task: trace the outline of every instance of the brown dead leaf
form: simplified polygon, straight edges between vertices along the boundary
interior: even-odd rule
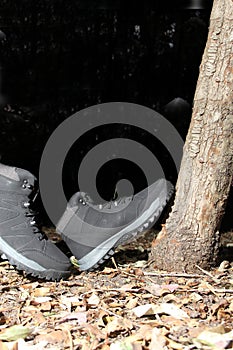
[[[146,288],[147,291],[153,295],[158,296],[162,296],[164,293],[164,289],[160,286],[162,285],[156,284],[151,284],[153,285],[148,285]],[[165,295],[166,293],[167,292],[169,291],[165,291]]]
[[[189,298],[191,301],[195,302],[195,303],[200,301],[203,300],[203,297],[199,294],[195,292],[191,294]]]
[[[46,345],[45,341],[38,344],[32,344],[28,342],[24,342],[26,341],[23,339],[19,339],[18,341],[9,343],[6,345],[8,345],[7,350],[43,350]]]
[[[149,325],[143,325],[139,329],[138,328],[136,333],[134,333],[127,337],[128,341],[133,344],[134,343],[145,341],[148,342],[152,339],[151,338],[153,327]]]
[[[205,329],[206,331],[206,326],[204,325],[202,326],[200,326],[192,328],[189,329],[189,334],[191,338],[197,338],[199,334],[203,332]]]
[[[165,315],[161,315],[160,317],[163,323],[166,324],[167,327],[171,327],[173,326],[178,327],[176,326],[181,327],[185,325],[185,324],[184,320],[178,319],[173,316],[168,315],[164,314]]]
[[[118,333],[122,332],[123,331],[127,331],[133,328],[133,325],[131,321],[125,318],[120,318],[114,317],[112,321],[108,322],[105,328],[106,333],[110,336],[114,336]]]
[[[115,301],[110,302],[108,305],[104,305],[104,306],[108,306],[110,308],[121,308],[125,305],[124,304],[123,302],[119,302],[114,300]]]
[[[111,274],[115,275],[117,272],[115,268],[113,268],[105,267],[102,272],[104,274]]]
[[[136,307],[138,303],[138,299],[139,300],[137,296],[136,298],[132,298],[126,303],[125,307],[128,309],[132,309]]]
[[[77,320],[79,324],[86,323],[87,321],[87,317],[86,312],[73,312],[71,313],[70,313],[64,316],[60,319],[59,323],[61,323],[73,320]]]
[[[51,303],[52,299],[51,297],[47,297],[43,296],[45,297],[37,297],[32,300],[31,300],[30,304],[34,306],[38,306],[36,307],[38,308],[42,311],[50,311],[52,307]]]
[[[167,342],[167,341],[166,337],[162,334],[161,330],[157,328],[154,328],[152,331],[152,333],[151,342],[149,346],[149,350],[163,350]]]
[[[34,289],[33,294],[36,297],[42,297],[47,296],[50,292],[50,288],[48,287],[42,287]]]
[[[228,306],[228,302],[224,299],[222,299],[220,300],[214,304],[212,304],[210,309],[211,309],[212,314],[215,315],[217,314],[220,308],[224,309],[225,308]]]
[[[93,306],[98,306],[100,302],[100,298],[95,294],[93,293],[87,300],[88,305]]]
[[[163,302],[167,303],[174,302],[176,304],[180,303],[180,301],[179,297],[178,297],[173,294],[166,294],[163,298]],[[182,306],[182,303],[181,304]]]
[[[130,290],[130,291],[135,288],[136,288],[135,283],[125,283],[127,284],[123,284],[120,288],[120,290],[125,291]]]
[[[126,338],[123,340],[115,342],[110,345],[110,350],[142,350],[142,348],[141,344],[137,343],[132,343],[130,339]]]
[[[150,341],[151,340],[153,327],[150,325],[143,325],[138,329],[136,335],[140,338],[136,339],[135,340],[135,341],[138,340],[142,339],[146,341]]]
[[[225,261],[222,261],[217,270],[217,271],[222,272],[223,272],[228,269],[230,268],[230,264],[229,261],[223,260]]]
[[[151,293],[144,293],[146,294],[142,294],[141,297],[143,299],[151,299],[152,295]]]
[[[180,343],[178,343],[171,339],[167,338],[169,345],[171,349],[179,350],[183,350],[184,349],[184,345]]]
[[[86,331],[89,336],[92,337],[99,339],[99,340],[104,339],[105,339],[105,335],[98,327],[98,326],[92,324],[84,323],[86,324],[82,324],[82,327],[84,331]]]
[[[217,319],[220,320],[228,320],[232,321],[232,315],[231,311],[230,313],[228,309],[224,309],[220,308],[217,313]]]
[[[50,302],[45,302],[41,304],[40,309],[42,311],[50,311],[52,308],[52,306]]]
[[[46,320],[46,319],[41,311],[37,306],[29,305],[24,308],[24,317],[31,317],[35,325],[36,324],[42,324],[47,321]]]
[[[210,349],[217,350],[222,350],[226,349],[229,344],[233,341],[233,329],[232,331],[224,334],[217,333],[209,331],[204,331],[198,335],[198,336],[194,341],[194,343],[200,343],[204,345],[207,345],[212,348]]]
[[[69,297],[65,296],[62,295],[60,299],[60,300],[66,307],[70,312],[72,310],[70,309],[74,306],[83,306],[83,301],[79,299],[81,298],[78,296],[73,296]]]
[[[196,280],[191,279],[188,281],[187,280],[185,284],[187,287],[191,287],[190,288],[198,286],[199,282]]]
[[[206,319],[207,317],[208,310],[208,306],[204,303],[199,303],[198,305],[199,317],[202,319]]]
[[[21,288],[26,289],[32,289],[32,290],[36,289],[36,288],[39,284],[39,282],[31,282],[33,283],[29,283],[21,285]]]
[[[189,317],[186,312],[180,309],[179,307],[172,303],[162,303],[157,305],[151,304],[142,305],[137,307],[132,310],[137,317],[139,317],[157,314],[167,314],[172,316],[175,318],[180,319],[189,318]]]
[[[101,348],[101,350],[110,350],[110,346],[106,344],[104,344]]]
[[[30,301],[32,302],[29,302],[33,305],[38,305],[44,303],[46,303],[52,300],[52,298],[51,297],[41,296],[42,297],[37,297]]]
[[[64,346],[69,346],[70,344],[70,337],[68,333],[68,330],[55,330],[53,331],[45,334],[41,334],[35,337],[35,342],[37,343],[42,342],[42,341],[47,343],[48,344],[59,344]]]

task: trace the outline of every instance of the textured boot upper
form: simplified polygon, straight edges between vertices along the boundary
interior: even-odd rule
[[[73,253],[79,258],[82,257],[90,251],[106,242],[106,247],[110,246],[109,241],[113,241],[114,235],[122,235],[128,238],[128,233],[138,228],[153,216],[158,218],[167,201],[170,197],[173,190],[172,184],[164,179],[160,179],[149,187],[132,197],[123,198],[116,202],[112,202],[101,205],[95,205],[87,198],[85,194],[79,192],[74,195],[68,203],[66,211],[58,223],[57,228]]]
[[[34,190],[36,179],[30,172],[22,169],[16,168],[19,179],[18,181],[0,174],[0,249],[6,254],[12,254],[12,260],[17,256],[26,266],[28,264],[38,270],[55,269],[66,270],[70,264],[68,259],[54,244],[47,240],[37,227],[34,218],[34,214],[30,208],[30,201],[35,193]]]

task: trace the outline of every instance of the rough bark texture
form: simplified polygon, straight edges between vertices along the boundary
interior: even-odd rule
[[[180,271],[196,271],[196,265],[208,270],[217,261],[219,246],[219,229],[230,187],[232,181],[233,167],[233,61],[233,4],[232,0],[214,0],[210,21],[209,34],[200,69],[194,100],[193,114],[184,149],[180,172],[177,180],[175,201],[170,215],[152,246],[152,253],[151,257],[155,262],[156,267],[169,271],[173,270]]]

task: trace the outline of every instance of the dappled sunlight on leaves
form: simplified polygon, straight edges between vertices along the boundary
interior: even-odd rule
[[[233,345],[232,337],[233,289],[233,268],[232,264],[225,262],[211,272],[201,271],[199,275],[186,274],[166,273],[166,271],[156,271],[144,261],[120,264],[120,255],[100,271],[86,273],[75,270],[68,280],[57,282],[48,282],[29,278],[17,272],[6,262],[0,263],[1,294],[0,299],[0,350],[32,350],[51,349],[62,350],[66,349],[79,350],[140,350],[181,349],[194,350],[198,349],[213,350],[230,349]],[[118,254],[127,254],[126,248]]]

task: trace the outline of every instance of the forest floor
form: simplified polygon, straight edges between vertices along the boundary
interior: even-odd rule
[[[179,349],[192,350],[199,349],[210,350],[233,349],[233,261],[232,257],[233,243],[233,232],[228,232],[222,236],[224,249],[221,265],[209,272],[200,269],[200,273],[194,274],[178,273],[167,273],[163,271],[157,271],[153,264],[148,263],[148,254],[154,235],[154,231],[148,231],[143,237],[127,246],[121,247],[112,260],[99,271],[85,273],[81,273],[75,268],[69,279],[58,282],[49,282],[28,277],[18,272],[5,261],[0,261],[0,350],[33,350],[52,349],[61,350],[65,349],[80,350],[148,350]],[[51,229],[48,233],[54,235]]]

